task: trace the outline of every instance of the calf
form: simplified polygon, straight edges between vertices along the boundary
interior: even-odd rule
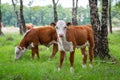
[[[16,48],[15,46],[15,56],[16,54],[15,59],[17,60],[23,55],[26,50],[27,49],[31,49],[32,51],[32,59],[34,59],[34,55],[37,54],[38,59],[39,57],[39,53],[38,46],[39,44],[44,45],[48,47],[52,44],[53,44],[53,48],[52,55],[51,54],[50,58],[53,58],[57,51],[58,51],[58,47],[56,43],[56,38],[57,40],[56,36],[56,32],[55,28],[54,28],[50,26],[46,26],[46,27],[33,28],[27,31],[24,36],[20,43]]]
[[[60,51],[60,63],[58,69],[59,72],[60,70],[61,69],[64,58],[66,52],[69,51],[70,53],[70,60],[71,66],[70,71],[73,71],[74,70],[73,66],[74,62],[74,56],[75,48],[81,48],[81,50],[83,58],[83,62],[82,67],[86,67],[87,55],[86,50],[86,46],[89,46],[89,52],[90,66],[92,67],[93,54],[94,42],[94,34],[92,29],[91,26],[87,25],[81,26],[69,26],[72,24],[64,22],[63,20],[59,20],[57,23],[53,23],[54,27],[55,26],[57,34],[58,40],[58,47]]]

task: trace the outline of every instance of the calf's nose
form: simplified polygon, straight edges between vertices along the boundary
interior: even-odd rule
[[[63,37],[63,34],[60,34],[59,37]]]

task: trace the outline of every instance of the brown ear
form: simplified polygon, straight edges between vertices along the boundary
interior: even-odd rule
[[[72,25],[71,22],[67,22],[66,24],[67,26],[71,26]]]
[[[55,24],[57,23],[53,22],[49,25],[55,27],[57,25]]]
[[[18,46],[16,47],[20,50],[22,50],[22,47]]]
[[[31,24],[32,27],[35,27],[33,26],[35,25]]]

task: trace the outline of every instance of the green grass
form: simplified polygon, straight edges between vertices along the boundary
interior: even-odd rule
[[[70,73],[70,65],[69,58],[69,54],[68,52],[67,57],[64,61],[63,66],[60,72],[57,71],[57,68],[59,64],[59,51],[56,55],[52,60],[49,60],[49,56],[51,55],[52,49],[52,45],[49,50],[46,50],[46,47],[42,46],[39,46],[40,52],[40,57],[39,61],[35,55],[35,60],[31,60],[31,51],[29,50],[25,53],[21,59],[17,61],[14,61],[14,55],[15,57],[14,51],[14,47],[19,43],[22,38],[22,36],[18,34],[5,34],[5,36],[0,36],[0,80],[119,80],[120,70],[120,62],[119,64],[120,58],[120,48],[119,50],[120,44],[120,32],[114,32],[113,34],[109,34],[109,47],[111,55],[115,57],[117,59],[118,63],[114,64],[110,63],[100,63],[102,62],[98,59],[94,59],[93,65],[95,66],[92,68],[87,67],[86,69],[83,69],[81,66],[82,61],[81,54],[79,50],[80,49],[76,49],[75,57],[75,61],[74,65],[75,69],[74,73]],[[88,66],[88,63],[87,64]]]

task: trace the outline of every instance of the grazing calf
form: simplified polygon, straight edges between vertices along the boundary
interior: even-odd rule
[[[27,31],[24,36],[20,43],[16,48],[15,46],[15,56],[16,54],[15,59],[17,60],[23,55],[26,50],[27,49],[31,49],[32,51],[32,59],[34,59],[34,55],[37,54],[38,59],[39,58],[39,54],[38,45],[41,44],[39,45],[44,45],[48,47],[53,44],[53,51],[51,56],[49,57],[52,58],[53,58],[56,53],[58,50],[58,46],[56,42],[57,37],[55,28],[54,28],[50,26],[44,26],[46,27],[33,28]]]
[[[60,70],[61,69],[64,58],[66,52],[69,51],[70,53],[70,60],[71,66],[70,71],[73,71],[74,70],[73,66],[74,62],[74,56],[75,48],[81,48],[81,50],[83,58],[83,62],[82,67],[86,67],[87,55],[86,50],[86,46],[89,46],[89,55],[90,63],[90,67],[92,67],[93,54],[94,42],[94,36],[93,31],[91,27],[92,26],[87,25],[81,26],[71,26],[71,23],[67,23],[62,20],[60,20],[56,23],[53,23],[54,27],[55,26],[57,34],[58,40],[58,47],[60,51],[60,63],[58,69],[59,72]]]

